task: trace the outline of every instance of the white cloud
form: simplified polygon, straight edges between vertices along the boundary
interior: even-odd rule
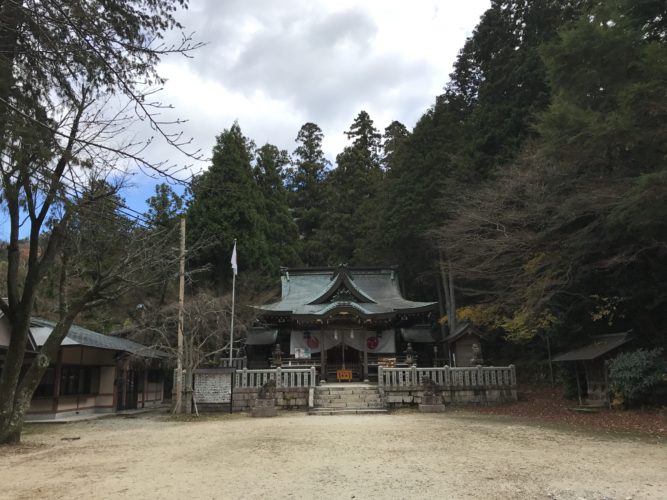
[[[175,106],[177,116],[190,119],[184,128],[185,136],[193,136],[193,144],[208,155],[218,134],[237,120],[245,134],[259,145],[270,142],[291,152],[295,146],[294,139],[301,125],[307,121],[315,122],[324,130],[325,152],[331,161],[347,142],[344,133],[360,110],[366,110],[381,131],[395,118],[410,128],[432,103],[446,83],[457,53],[489,4],[489,0],[433,1],[370,0],[363,2],[349,0],[325,1],[289,0],[209,0],[192,2],[191,9],[181,16],[187,31],[195,31],[195,39],[208,43],[190,59],[170,58],[160,65],[161,73],[169,79],[162,98]],[[167,149],[154,148],[152,154],[171,154]]]

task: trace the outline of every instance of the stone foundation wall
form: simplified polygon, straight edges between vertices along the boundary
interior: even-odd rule
[[[506,388],[474,388],[444,389],[441,394],[445,404],[459,405],[470,404],[493,405],[517,401],[517,392],[515,387],[508,387]],[[405,406],[416,405],[422,403],[423,388],[419,386],[404,386],[395,388],[380,388],[380,391],[386,401],[388,408],[396,408]]]
[[[284,409],[297,409],[308,410],[309,387],[296,387],[294,388],[276,388],[275,395],[275,402],[277,408]],[[232,411],[236,412],[249,411],[253,406],[254,402],[258,395],[260,388],[245,388],[235,387],[233,391],[232,400]]]

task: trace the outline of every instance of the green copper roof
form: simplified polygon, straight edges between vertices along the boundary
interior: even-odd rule
[[[365,268],[355,269],[341,266],[337,268],[290,269],[283,270],[281,278],[282,296],[280,301],[255,307],[264,314],[281,314],[302,317],[326,317],[340,311],[346,311],[366,318],[423,312],[428,312],[436,308],[436,302],[417,302],[404,299],[400,293],[397,275],[395,269]]]

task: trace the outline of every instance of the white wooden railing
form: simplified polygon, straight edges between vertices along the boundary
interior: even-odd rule
[[[483,366],[471,367],[426,367],[388,368],[378,367],[378,384],[382,387],[389,388],[421,385],[426,377],[431,379],[438,385],[448,389],[465,388],[484,388],[509,387],[516,386],[516,373],[514,364],[506,367],[487,367]]]
[[[247,388],[260,387],[270,380],[276,380],[276,387],[314,387],[316,384],[316,367],[308,368],[297,368],[287,369],[283,368],[252,370],[245,369],[235,371],[235,387]]]

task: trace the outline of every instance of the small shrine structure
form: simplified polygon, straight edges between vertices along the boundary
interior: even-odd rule
[[[254,307],[258,314],[258,325],[248,332],[246,346],[249,368],[296,367],[300,366],[315,367],[321,380],[345,379],[350,380],[377,380],[378,367],[413,366],[420,357],[423,362],[432,363],[432,347],[412,350],[411,343],[420,342],[435,345],[437,330],[435,326],[437,302],[418,302],[405,299],[401,293],[396,268],[352,268],[342,265],[337,267],[286,269],[281,270],[281,297],[279,301]]]

